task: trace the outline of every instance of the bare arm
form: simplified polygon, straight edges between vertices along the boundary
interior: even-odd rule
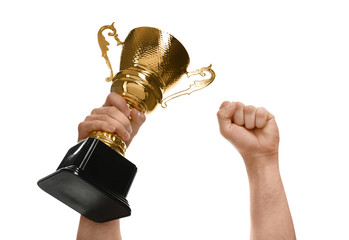
[[[238,102],[223,102],[217,114],[221,133],[221,134],[236,147],[243,159],[247,170],[250,188],[251,235],[251,240],[269,240],[296,239],[294,228],[279,170],[278,154],[279,136],[279,131],[274,116],[264,108],[257,108],[253,106],[247,106]]]
[[[79,141],[88,137],[89,133],[93,131],[98,130],[115,133],[123,139],[128,147],[129,145],[141,126],[145,120],[145,116],[135,109],[129,110],[126,101],[119,95],[115,93],[108,94],[105,104],[102,107],[94,109],[89,116],[87,116],[85,120],[79,124],[79,135],[78,139]],[[88,219],[81,215],[77,236],[77,240],[94,240],[98,239],[109,240],[121,240],[120,225],[120,220],[109,221],[104,223],[97,223]],[[132,121],[128,120],[131,116]]]
[[[80,220],[79,227],[78,229],[77,240],[96,240],[100,239],[107,240],[121,240],[120,224],[120,220],[116,220],[103,223],[99,223],[92,221],[88,219],[81,215]]]

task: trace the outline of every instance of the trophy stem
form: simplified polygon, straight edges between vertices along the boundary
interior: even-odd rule
[[[115,134],[101,131],[95,131],[91,133],[90,133],[89,137],[95,138],[102,141],[105,144],[120,154],[120,155],[125,156],[126,148],[126,143],[122,140]]]
[[[129,109],[132,110],[134,108],[141,112],[145,114],[147,112],[143,102],[138,100],[134,98],[134,96],[127,94],[124,93],[122,96],[126,101]]]

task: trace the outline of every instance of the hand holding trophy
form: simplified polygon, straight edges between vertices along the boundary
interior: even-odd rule
[[[123,43],[119,40],[114,24],[101,27],[98,33],[98,42],[110,71],[110,76],[105,80],[112,81],[111,92],[115,92],[125,99],[129,108],[134,108],[145,114],[152,112],[159,103],[163,107],[167,107],[167,102],[174,98],[199,90],[209,85],[215,79],[215,74],[210,65],[191,73],[186,72],[189,64],[189,54],[178,40],[168,33],[158,29],[149,27],[141,27],[133,29],[128,35]],[[56,171],[52,174],[38,181],[38,186],[51,195],[91,220],[98,222],[103,222],[129,216],[131,211],[126,197],[136,173],[137,169],[135,165],[125,158],[126,144],[117,134],[100,131],[93,131],[88,138],[80,142],[69,150]],[[109,44],[103,35],[104,30],[111,30],[108,35],[114,37],[118,45],[123,45],[120,63],[120,71],[114,76],[113,70],[107,54]],[[195,75],[206,76],[206,72],[210,74],[209,79],[197,80],[187,89],[164,98],[163,95],[168,89],[176,84],[185,73],[188,77]]]

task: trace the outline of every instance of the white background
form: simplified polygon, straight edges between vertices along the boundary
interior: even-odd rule
[[[0,196],[1,239],[75,239],[79,215],[38,188],[35,182],[54,171],[67,151],[77,141],[77,125],[96,107],[100,106],[109,92],[110,84],[103,81],[109,73],[97,43],[97,32],[100,27],[115,22],[120,38],[124,39],[131,29],[142,26],[157,27],[169,32],[182,42],[191,57],[189,72],[212,63],[217,75],[216,80],[204,90],[172,101],[166,110],[159,107],[150,115],[127,152],[127,158],[137,165],[138,173],[128,196],[133,215],[122,220],[123,239],[221,239],[249,239],[249,194],[247,178],[242,160],[233,147],[219,135],[216,113],[223,100],[240,101],[246,104],[265,107],[276,116],[280,131],[280,167],[298,239],[349,239],[348,154],[349,115],[348,111],[349,47],[349,7],[347,1],[298,0],[290,1],[174,1],[55,1],[1,1],[0,8],[0,57],[1,151]],[[114,42],[109,39],[114,57],[111,61],[117,70],[121,48],[114,47]],[[184,78],[181,85],[172,91],[186,87],[193,80]]]

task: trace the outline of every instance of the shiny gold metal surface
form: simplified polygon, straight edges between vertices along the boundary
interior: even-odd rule
[[[111,91],[119,94],[124,97],[128,105],[146,114],[152,112],[159,103],[163,107],[167,107],[167,102],[182,95],[188,95],[209,85],[215,78],[215,74],[210,65],[190,73],[186,72],[190,61],[188,53],[181,43],[174,37],[170,34],[159,29],[148,27],[141,27],[133,29],[128,35],[123,43],[119,40],[114,24],[103,26],[98,32],[98,41],[104,58],[110,71],[110,76],[105,80],[112,81]],[[112,30],[108,35],[113,37],[117,41],[117,45],[123,45],[121,56],[119,72],[114,76],[113,70],[107,54],[109,44],[103,35],[104,30]],[[176,84],[186,73],[188,77],[195,75],[206,76],[205,72],[210,74],[210,79],[196,80],[186,90],[176,93],[164,98],[163,94]],[[126,149],[126,144],[114,134],[110,133],[104,133],[99,131],[91,133],[90,137],[96,137],[123,155]]]
[[[195,75],[197,75],[206,76],[205,71],[210,73],[210,77],[211,78],[198,81],[199,80],[194,81],[194,83],[190,85],[188,89],[178,92],[167,97],[161,101],[161,106],[164,108],[168,107],[167,106],[167,102],[171,100],[180,96],[187,95],[189,95],[193,92],[197,91],[206,87],[207,86],[212,83],[215,78],[215,73],[211,68],[212,65],[207,66],[209,67],[204,67],[193,72],[187,73],[188,78],[189,77]]]
[[[96,138],[100,140],[107,145],[120,154],[124,156],[125,156],[126,146],[125,142],[119,138],[116,134],[100,131],[94,131],[88,136],[91,137]]]
[[[114,22],[110,25],[106,25],[100,28],[97,35],[98,37],[98,41],[100,48],[102,52],[102,57],[104,57],[110,71],[110,76],[106,78],[107,83],[108,82],[111,81],[114,75],[113,72],[111,64],[109,58],[107,54],[108,49],[108,45],[110,45],[106,40],[103,34],[104,31],[108,29],[112,31],[108,33],[109,36],[113,36],[116,41],[117,41],[117,45],[122,45],[123,43],[118,37],[118,35],[114,26]]]

